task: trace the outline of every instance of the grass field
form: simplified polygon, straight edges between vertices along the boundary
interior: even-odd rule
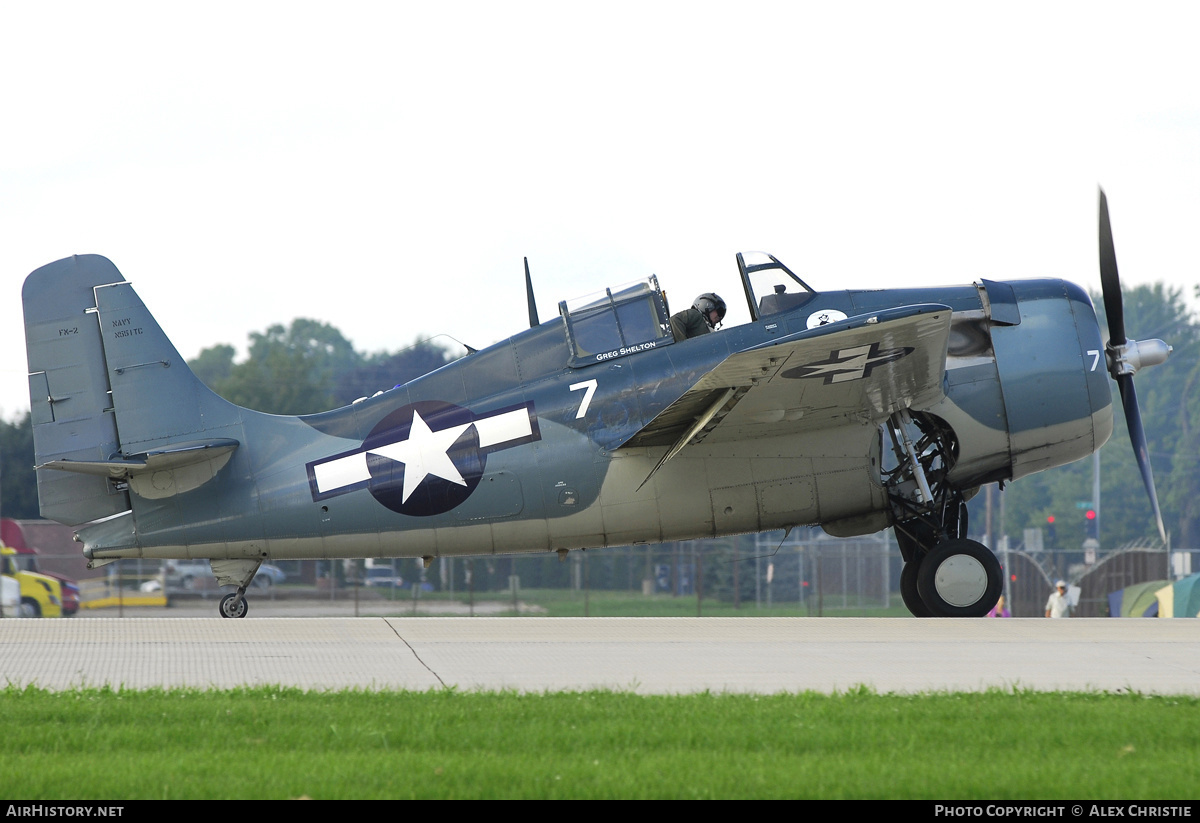
[[[738,617],[814,617],[823,615],[841,617],[911,617],[897,594],[890,607],[846,606],[840,602],[820,603],[813,599],[804,603],[791,602],[757,606],[754,601],[743,602],[736,610],[732,603],[710,598],[698,602],[695,596],[677,597],[661,594],[646,597],[639,592],[615,591],[599,591],[589,592],[567,589],[521,589],[518,596],[522,609],[514,607],[498,614],[489,610],[489,616],[612,617],[690,617],[703,616]],[[420,595],[422,601],[452,600],[459,603],[468,603],[465,593],[425,592]],[[493,591],[474,595],[475,604],[481,605],[485,602],[504,605],[511,603],[511,597]],[[403,615],[410,611],[413,601],[410,593],[402,591],[396,595],[397,614]]]
[[[305,692],[289,689],[52,692],[10,688],[2,693],[6,745],[0,746],[1,796],[7,799],[60,800],[343,798],[914,798],[937,799],[1194,799],[1199,761],[1195,742],[1200,700],[1131,694],[994,692],[980,694],[878,695],[864,689],[843,694],[642,696],[616,692],[559,693],[375,692]]]

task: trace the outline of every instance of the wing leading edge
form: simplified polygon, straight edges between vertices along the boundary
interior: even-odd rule
[[[620,447],[672,446],[658,466],[689,444],[763,438],[842,425],[879,424],[899,409],[926,409],[942,399],[951,308],[936,304],[920,304],[852,317],[834,324],[807,329],[729,356],[644,427],[623,443]]]

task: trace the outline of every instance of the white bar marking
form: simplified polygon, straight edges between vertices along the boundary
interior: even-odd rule
[[[365,451],[313,466],[313,470],[319,492],[323,494],[343,487],[370,480],[370,474],[367,464],[367,456]]]
[[[476,420],[475,425],[479,438],[479,447],[485,448],[533,435],[528,408],[523,407],[498,415]]]

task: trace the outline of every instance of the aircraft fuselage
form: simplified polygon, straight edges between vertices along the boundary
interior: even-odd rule
[[[790,376],[788,400],[761,409],[732,395],[721,427],[763,435],[741,438],[696,436],[676,457],[655,470],[669,443],[638,435],[731,356],[814,332],[814,316],[859,318],[907,305],[930,304],[950,311],[941,397],[924,409],[954,429],[958,451],[950,479],[963,490],[1076,460],[1100,447],[1111,432],[1111,402],[1099,328],[1087,294],[1064,281],[1044,280],[932,289],[827,292],[800,296],[800,304],[749,323],[695,338],[580,356],[559,317],[375,397],[323,414],[288,418],[238,408],[185,380],[172,389],[183,423],[139,411],[163,369],[119,367],[155,360],[149,352],[168,349],[175,380],[187,369],[127,283],[94,289],[116,420],[113,455],[154,454],[184,440],[238,445],[214,460],[130,476],[119,513],[78,530],[90,559],[124,557],[288,558],[445,556],[544,551],[719,536],[815,523],[844,536],[888,527],[891,512],[880,474],[887,459],[879,421],[860,408],[823,406],[817,387],[853,383],[887,367],[902,349],[879,344],[840,348],[835,337],[819,358],[782,363],[779,373]],[[44,507],[72,510],[70,489],[56,498],[52,481],[43,492]]]

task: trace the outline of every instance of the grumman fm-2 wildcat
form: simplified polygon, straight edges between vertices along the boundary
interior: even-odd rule
[[[246,615],[245,592],[261,562],[278,559],[466,556],[497,553],[546,552],[719,536],[820,524],[831,535],[851,537],[893,527],[904,559],[901,589],[906,606],[920,616],[982,616],[1002,592],[1002,568],[988,547],[967,538],[966,502],[984,483],[1005,482],[1091,455],[1109,439],[1114,421],[1109,375],[1118,381],[1143,478],[1162,529],[1132,378],[1137,369],[1166,359],[1166,343],[1126,340],[1106,203],[1100,194],[1100,263],[1110,341],[1106,346],[1089,295],[1063,280],[988,281],[957,287],[817,292],[767,253],[736,255],[751,322],[688,339],[674,339],[663,293],[655,277],[587,299],[560,303],[560,317],[539,324],[529,289],[531,328],[403,385],[338,410],[293,418],[237,408],[199,382],[132,288],[107,258],[90,255],[59,260],[29,274],[23,292],[39,495],[42,516],[73,526],[91,566],[133,558],[208,558],[220,584],[237,586],[218,606],[226,618]]]

